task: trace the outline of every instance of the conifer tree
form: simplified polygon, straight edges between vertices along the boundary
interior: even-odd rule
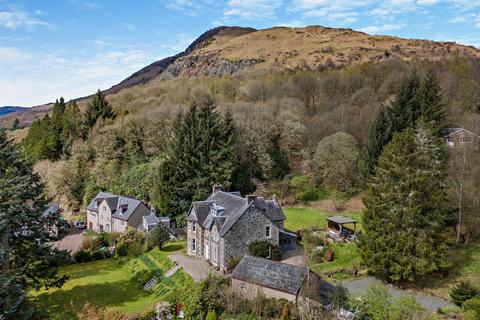
[[[54,104],[49,128],[47,128],[48,134],[48,144],[47,148],[49,153],[48,158],[52,160],[58,160],[62,152],[63,146],[62,140],[63,122],[63,117],[66,107],[63,97],[61,97],[60,100],[56,100],[55,104]]]
[[[20,129],[20,122],[18,118],[15,118],[15,119],[12,125],[12,130],[15,130]]]
[[[98,90],[89,103],[85,115],[85,121],[86,129],[91,129],[96,123],[99,118],[104,120],[109,118],[111,119],[115,118],[116,115],[111,106],[105,98],[104,94],[99,90]]]
[[[187,113],[178,115],[174,123],[166,155],[161,167],[155,192],[156,204],[163,213],[176,216],[186,213],[192,200],[200,200],[206,198],[214,184],[219,184],[227,189],[231,187],[234,168],[235,149],[235,129],[232,118],[228,113],[223,119],[215,110],[213,105],[210,101],[198,109],[197,105],[192,105]]]
[[[57,222],[55,217],[41,217],[46,207],[46,199],[43,192],[43,186],[38,175],[34,173],[32,167],[23,157],[19,151],[6,137],[5,132],[0,132],[0,283],[0,319],[26,319],[32,317],[32,311],[27,303],[26,292],[28,288],[38,289],[42,287],[60,287],[66,279],[65,275],[59,278],[56,274],[56,264],[55,260],[57,252],[52,250],[49,243],[55,239],[47,232],[45,226],[51,226]]]
[[[446,267],[446,247],[442,232],[447,212],[447,199],[445,189],[445,148],[441,139],[436,137],[424,124],[415,130],[410,128],[394,135],[393,140],[385,147],[363,200],[366,207],[363,217],[364,231],[359,240],[362,258],[371,271],[388,276],[393,281],[416,279],[415,278]]]
[[[413,72],[402,84],[396,95],[395,101],[391,108],[386,107],[382,107],[370,130],[367,142],[364,149],[365,164],[367,176],[373,173],[374,168],[377,164],[378,159],[384,148],[391,140],[395,132],[401,132],[407,128],[411,128],[415,127],[416,122],[420,115],[421,111],[416,97],[419,85],[419,79],[417,73]]]
[[[446,115],[437,76],[433,71],[429,71],[422,83],[417,95],[417,102],[418,102],[423,120],[433,128],[436,134],[441,135],[446,125]]]

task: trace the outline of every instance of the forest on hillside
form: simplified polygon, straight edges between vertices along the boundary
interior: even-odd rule
[[[99,92],[92,101],[70,104],[59,99],[50,116],[34,123],[22,144],[28,155],[36,162],[35,169],[45,181],[49,195],[74,212],[81,212],[84,205],[100,190],[137,197],[155,207],[160,213],[180,217],[184,216],[190,201],[200,199],[208,194],[213,183],[218,183],[231,190],[238,190],[245,194],[254,192],[270,196],[274,194],[285,203],[320,200],[326,194],[341,199],[365,190],[366,179],[369,175],[368,148],[373,124],[384,110],[392,110],[401,98],[402,89],[416,73],[419,87],[430,73],[434,74],[439,84],[442,105],[446,113],[446,127],[464,127],[474,132],[480,133],[480,60],[455,58],[438,61],[416,60],[407,62],[392,58],[381,62],[319,71],[252,71],[229,77],[214,78],[210,77],[182,78],[165,81],[156,80],[104,97]],[[185,172],[174,171],[184,163]],[[194,175],[191,181],[179,180]]]

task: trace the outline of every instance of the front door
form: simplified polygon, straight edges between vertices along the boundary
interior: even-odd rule
[[[92,230],[93,228],[93,223],[91,222],[89,222],[89,229]]]
[[[208,261],[209,259],[209,241],[207,240],[205,240],[205,257]]]
[[[103,225],[101,225],[99,227],[100,229],[100,233],[103,233],[104,232],[104,228]]]

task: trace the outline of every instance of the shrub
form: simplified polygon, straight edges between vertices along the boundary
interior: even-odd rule
[[[117,243],[116,248],[116,255],[123,257],[123,256],[127,256],[128,252],[128,246],[125,241],[121,240]]]
[[[463,302],[463,308],[468,315],[471,315],[471,318],[478,320],[480,319],[480,297],[475,297],[477,298],[470,299]]]
[[[478,292],[477,288],[467,281],[463,281],[454,286],[450,292],[450,295],[453,301],[456,305],[460,306],[462,305],[464,301],[474,298],[478,293]]]
[[[292,190],[295,195],[295,199],[298,201],[306,202],[319,200],[326,197],[326,191],[316,188],[310,181],[308,177],[304,176],[294,176],[290,183],[293,190]]]
[[[242,258],[243,257],[233,257],[235,258],[231,258],[228,263],[228,267],[231,272],[239,263]]]
[[[269,242],[265,240],[260,240],[262,241],[255,241],[249,244],[248,249],[250,255],[259,257],[268,258],[273,259],[271,260],[279,261],[281,258],[281,253],[280,248],[278,245],[274,245]]]
[[[133,274],[132,281],[136,283],[141,287],[142,287],[151,279],[156,275],[153,271],[149,270],[142,269],[138,270],[139,269],[135,268],[137,270],[132,270]]]
[[[166,243],[169,240],[170,236],[169,232],[163,225],[159,223],[159,224],[155,225],[148,236],[147,240],[148,246],[149,249],[156,247],[161,248],[165,242]]]
[[[215,310],[216,309],[212,309],[210,310],[209,310],[207,315],[206,320],[216,320],[218,319],[217,314]]]
[[[73,254],[73,258],[76,263],[88,262],[92,260],[91,253],[89,250],[80,250]]]

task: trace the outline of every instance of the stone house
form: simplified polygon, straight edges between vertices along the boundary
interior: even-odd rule
[[[211,195],[204,201],[192,202],[187,219],[187,239],[188,243],[187,254],[191,256],[209,261],[213,266],[218,267],[221,271],[226,272],[230,261],[235,258],[242,258],[248,251],[248,245],[253,241],[265,240],[274,245],[280,245],[280,238],[284,244],[296,241],[296,236],[284,229],[285,214],[276,200],[266,200],[262,197],[252,195],[243,198],[239,192],[224,192],[215,186]]]
[[[463,128],[448,128],[445,132],[444,136],[447,146],[452,148],[456,148],[474,143],[476,141],[480,138],[480,136],[470,131]]]
[[[335,286],[324,280],[318,275],[307,268],[282,263],[262,258],[245,255],[231,274],[231,286],[234,292],[247,299],[255,299],[260,293],[268,298],[283,299],[296,303],[303,299],[310,299],[324,305],[329,304],[331,293],[335,290]]]
[[[90,203],[87,207],[87,228],[97,232],[124,232],[128,225],[129,226],[137,229],[142,225],[144,216],[151,216],[151,210],[141,201],[132,197],[120,196],[104,192],[100,192]]]

